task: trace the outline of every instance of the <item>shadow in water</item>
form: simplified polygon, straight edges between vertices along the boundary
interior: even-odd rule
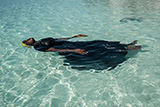
[[[120,22],[125,23],[132,21],[141,22],[143,21],[143,18],[124,18],[120,20]]]
[[[83,70],[88,70],[92,69],[99,70],[105,70],[103,69],[111,70],[118,66],[125,61],[130,58],[135,56],[139,51],[129,51],[127,55],[123,56],[111,55],[107,54],[109,55],[100,56],[96,55],[79,55],[75,53],[72,53],[64,55],[65,58],[64,63],[65,66],[71,66],[72,69]]]

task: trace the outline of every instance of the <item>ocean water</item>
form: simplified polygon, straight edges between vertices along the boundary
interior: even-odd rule
[[[1,0],[0,3],[0,107],[160,107],[160,50],[160,0]],[[38,40],[39,39],[47,37],[53,37],[57,38],[73,36],[77,34],[86,34],[90,37],[84,38],[73,39],[73,41],[80,41],[97,40],[120,41],[123,43],[129,43],[135,40],[139,40],[138,44],[142,46],[142,50],[135,54],[133,56],[131,51],[130,58],[118,66],[114,69],[109,71],[105,69],[100,71],[97,71],[93,69],[80,71],[63,65],[64,57],[59,55],[56,53],[49,53],[39,52],[31,48],[25,48],[21,46],[21,41],[28,38],[33,37]]]

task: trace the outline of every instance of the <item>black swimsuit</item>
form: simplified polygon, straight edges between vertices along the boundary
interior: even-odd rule
[[[39,51],[45,51],[50,48],[54,46],[56,39],[50,38],[44,38],[46,39],[41,39],[39,42],[34,45],[34,48]]]
[[[59,39],[48,38],[44,38],[46,39],[41,39],[40,42],[34,45],[34,48],[39,51],[45,51],[50,48],[61,49],[84,49],[89,52],[85,55],[83,55],[73,52],[59,52],[60,55],[64,55],[66,59],[65,62],[70,64],[73,67],[71,68],[82,69],[104,69],[110,67],[111,67],[111,69],[115,67],[120,63],[121,63],[126,60],[125,55],[126,57],[127,51],[125,48],[125,45],[120,44],[120,42],[112,42],[100,40],[90,41],[86,41],[82,42],[82,41],[75,42],[58,40]]]

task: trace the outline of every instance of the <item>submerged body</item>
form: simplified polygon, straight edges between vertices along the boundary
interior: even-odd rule
[[[36,50],[46,52],[59,52],[60,55],[65,55],[63,56],[67,59],[63,62],[65,62],[65,65],[71,65],[72,68],[81,69],[95,69],[100,70],[109,68],[111,69],[115,67],[126,60],[126,56],[128,47],[131,49],[135,49],[138,47],[132,47],[132,45],[136,44],[137,41],[135,41],[129,44],[120,44],[120,42],[112,42],[100,40],[90,41],[77,41],[79,42],[66,41],[66,38],[58,39],[50,38],[46,38],[38,41],[34,41],[32,44]],[[82,37],[86,37],[86,35],[82,35]],[[31,41],[27,40],[30,41],[25,44],[29,43]]]

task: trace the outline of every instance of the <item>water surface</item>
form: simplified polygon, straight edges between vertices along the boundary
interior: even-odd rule
[[[0,7],[0,85],[0,106],[5,107],[11,106],[30,107],[97,107],[118,107],[116,106],[133,107],[137,106],[144,107],[159,107],[160,101],[160,81],[159,77],[160,73],[159,61],[160,57],[160,47],[159,42],[160,38],[159,34],[160,22],[160,0],[131,0],[133,1],[123,0],[56,0],[1,0]],[[120,41],[123,43],[128,43],[134,40],[139,40],[139,44],[143,46],[142,51],[139,52],[134,56],[130,58],[111,71],[106,70],[106,69],[98,71],[93,69],[80,71],[73,69],[69,66],[64,66],[63,64],[64,58],[56,53],[46,53],[35,51],[34,49],[24,48],[21,45],[21,41],[30,37],[34,37],[35,39],[39,39],[47,37],[53,37],[57,38],[73,36],[80,33],[89,35],[88,38],[73,39],[73,41],[82,40],[82,41],[97,40]],[[141,20],[142,21],[128,20],[124,22],[120,21],[120,20],[125,18],[129,19],[132,18]]]

